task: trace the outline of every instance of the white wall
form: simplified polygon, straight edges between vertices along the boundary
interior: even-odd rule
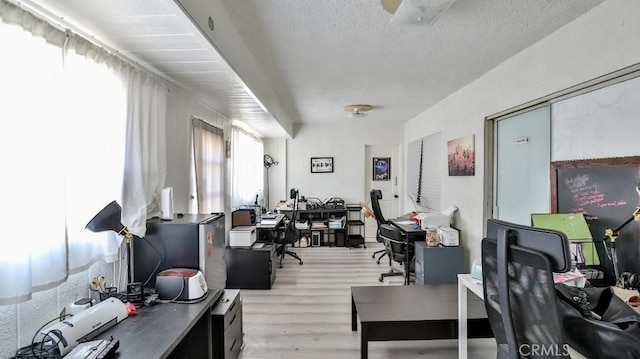
[[[167,132],[167,167],[166,186],[174,188],[174,212],[179,213],[189,213],[190,193],[190,168],[192,160],[192,138],[191,117],[197,117],[225,131],[225,139],[230,138],[230,122],[225,118],[194,100],[185,92],[175,89],[171,89],[168,97]]]
[[[272,210],[276,207],[277,202],[282,199],[288,199],[288,194],[286,177],[287,169],[287,143],[285,138],[264,138],[264,153],[269,155],[279,164],[271,166],[268,171],[269,181],[269,203],[265,205],[267,209]],[[265,184],[267,174],[265,171]]]
[[[396,124],[386,121],[373,122],[364,118],[359,119],[345,119],[343,123],[333,122],[329,124],[314,124],[302,125],[296,132],[295,138],[287,141],[287,184],[289,188],[293,187],[300,190],[300,196],[323,198],[334,196],[344,199],[346,203],[368,202],[368,196],[365,192],[365,168],[366,164],[365,151],[365,145],[402,145],[402,128]],[[334,173],[310,173],[310,157],[330,157],[334,157]],[[405,162],[400,157],[399,162]]]
[[[443,168],[446,168],[446,141],[468,134],[476,134],[476,175],[472,177],[449,177],[445,170],[442,177],[442,206],[452,204],[459,208],[456,218],[456,225],[461,231],[461,241],[466,250],[468,263],[480,256],[480,242],[483,236],[485,199],[483,176],[485,170],[484,147],[484,129],[486,117],[640,62],[640,2],[633,0],[609,0],[536,44],[528,48],[406,123],[404,127],[404,144],[441,130],[443,142]]]

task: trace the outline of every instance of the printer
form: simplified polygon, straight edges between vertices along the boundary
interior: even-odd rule
[[[425,213],[420,213],[416,216],[419,220],[421,229],[425,230],[431,227],[450,227],[450,216],[439,212],[427,212]]]
[[[240,248],[247,248],[252,246],[256,241],[257,237],[256,230],[256,226],[236,226],[230,230],[229,235],[229,247]]]

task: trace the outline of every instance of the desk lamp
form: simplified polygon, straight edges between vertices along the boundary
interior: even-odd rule
[[[112,201],[90,220],[85,227],[87,229],[93,232],[113,231],[123,236],[127,244],[127,257],[130,262],[131,258],[131,244],[132,234],[127,227],[121,223],[121,206],[116,201]],[[127,268],[129,282],[132,282],[130,267],[130,263],[128,263]]]
[[[605,231],[605,238],[602,240],[605,244],[605,248],[607,255],[612,262],[614,270],[616,281],[616,286],[624,288],[625,284],[620,275],[618,267],[618,263],[616,251],[616,240],[619,235],[619,231],[632,221],[640,221],[640,207],[636,207],[633,212],[631,216],[624,222],[615,229],[607,228]],[[609,244],[607,247],[606,240],[609,239]],[[640,189],[640,183],[638,187]]]

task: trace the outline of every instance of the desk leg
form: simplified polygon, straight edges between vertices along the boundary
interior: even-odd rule
[[[410,251],[409,249],[410,243],[409,234],[405,234],[405,241],[406,254],[405,259],[406,257],[405,264],[405,285],[409,285],[410,283],[410,275],[409,271],[411,258],[409,258]]]
[[[368,328],[367,324],[363,324],[362,326],[361,324],[361,359],[367,359],[368,357]]]
[[[458,341],[459,359],[467,359],[468,350],[467,347],[467,288],[465,284],[458,277]]]
[[[409,258],[409,252],[407,248],[406,258],[408,259],[405,261],[405,279],[404,283],[405,285],[409,285],[410,283],[410,275],[409,270],[410,266],[409,264],[410,260],[407,258]]]
[[[351,308],[352,314],[352,331],[357,331],[357,309],[352,295],[351,299],[352,309]]]

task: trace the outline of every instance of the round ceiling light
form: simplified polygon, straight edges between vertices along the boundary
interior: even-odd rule
[[[344,111],[349,112],[351,117],[362,117],[366,116],[368,111],[370,111],[373,107],[369,105],[359,104],[361,105],[349,105],[344,107]]]

